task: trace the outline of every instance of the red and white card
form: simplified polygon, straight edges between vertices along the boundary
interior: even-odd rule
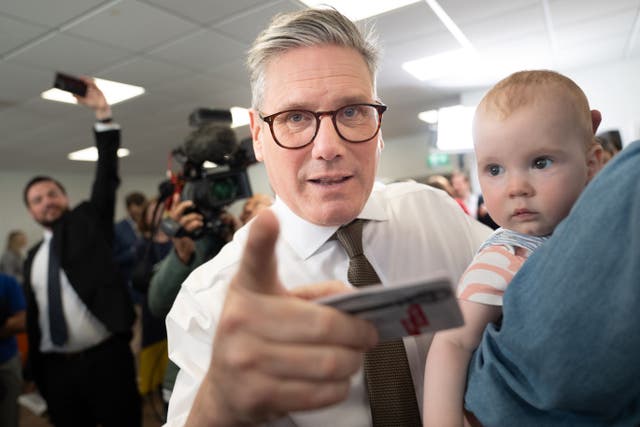
[[[320,299],[316,301],[370,321],[376,326],[381,341],[408,336],[434,332],[439,330],[463,326],[463,319],[451,281],[447,278],[439,277],[419,282],[400,285],[376,285],[359,288],[354,292],[336,295]]]

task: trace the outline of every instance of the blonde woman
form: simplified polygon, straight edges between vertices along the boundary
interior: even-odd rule
[[[7,245],[5,251],[0,259],[0,272],[13,276],[19,283],[23,283],[23,270],[24,256],[23,251],[27,244],[26,234],[20,230],[12,230],[7,237]]]

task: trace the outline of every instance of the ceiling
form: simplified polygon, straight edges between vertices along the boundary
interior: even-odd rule
[[[294,0],[178,0],[54,0],[0,0],[0,171],[83,172],[93,169],[90,163],[68,161],[65,154],[91,145],[91,114],[81,107],[42,100],[39,93],[51,87],[55,71],[94,76],[144,86],[147,94],[114,106],[114,116],[123,127],[123,145],[131,150],[131,155],[121,161],[122,173],[164,173],[169,152],[181,144],[190,130],[187,121],[189,113],[197,107],[222,108],[250,105],[250,92],[243,60],[249,45],[274,14],[303,8],[302,3]],[[523,63],[563,70],[640,57],[639,22],[640,0],[438,0],[440,4],[479,52],[495,58],[519,59]],[[491,83],[481,79],[469,86],[456,85],[455,78],[447,88],[416,80],[401,68],[401,62],[460,48],[459,44],[424,1],[369,19],[375,24],[384,52],[378,83],[379,95],[390,108],[386,114],[383,128],[387,145],[395,138],[425,132],[428,126],[417,120],[417,112],[456,103],[461,92]],[[238,128],[239,137],[248,136],[248,128]],[[475,75],[476,70],[462,70],[464,75]]]

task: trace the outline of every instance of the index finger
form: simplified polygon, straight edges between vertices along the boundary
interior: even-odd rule
[[[270,211],[264,211],[255,220],[250,229],[237,274],[234,279],[235,285],[251,291],[270,294],[279,294],[283,292],[278,280],[275,252],[275,246],[279,232],[279,224],[274,214]]]

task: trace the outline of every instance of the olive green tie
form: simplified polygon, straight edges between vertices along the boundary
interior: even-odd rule
[[[403,427],[422,426],[409,366],[402,339],[383,342],[365,354],[364,361],[364,370],[374,427],[385,427],[394,426]],[[358,219],[338,229],[335,234],[335,238],[339,241],[346,251],[349,257],[348,280],[355,287],[367,286],[380,283],[379,277],[363,253],[362,244],[362,231],[365,220]]]

